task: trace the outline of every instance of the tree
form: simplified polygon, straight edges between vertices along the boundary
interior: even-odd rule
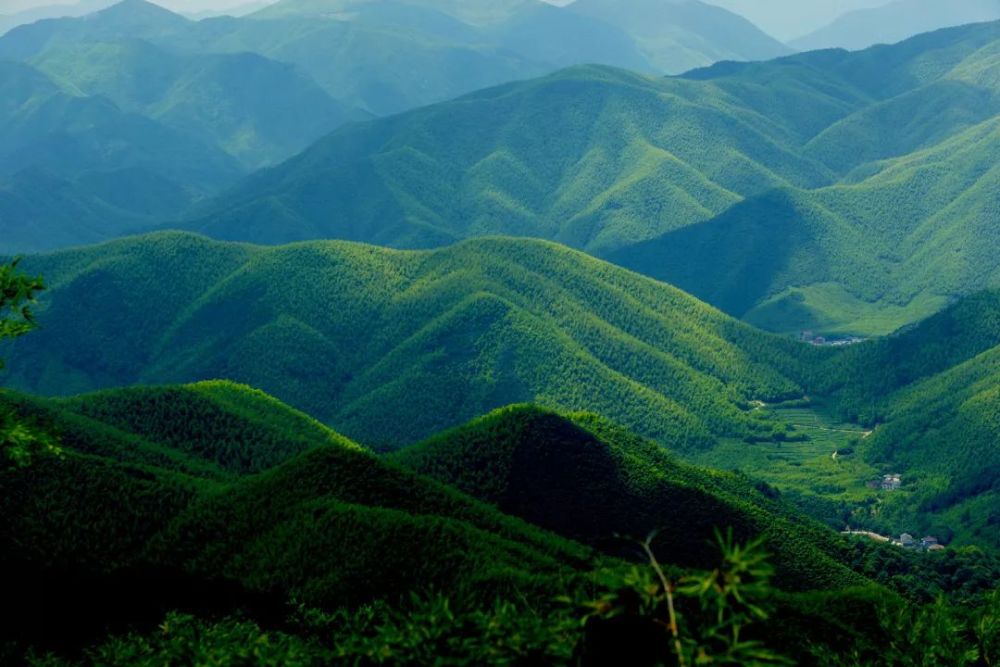
[[[21,336],[37,327],[32,310],[37,294],[45,288],[41,277],[29,277],[18,270],[19,260],[15,259],[11,264],[0,265],[0,341]],[[42,454],[59,454],[59,449],[52,436],[19,418],[12,410],[0,406],[0,466],[8,465],[25,466]],[[4,364],[0,358],[0,369]]]
[[[15,259],[12,263],[0,265],[0,341],[21,336],[37,327],[32,309],[38,294],[46,288],[41,277],[29,277],[18,270],[19,259]],[[0,359],[0,368],[4,365]]]

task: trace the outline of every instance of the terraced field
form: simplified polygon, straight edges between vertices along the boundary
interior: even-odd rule
[[[766,408],[797,429],[791,436],[805,435],[804,441],[755,443],[751,444],[735,439],[724,439],[717,447],[693,457],[697,464],[718,468],[739,470],[751,476],[768,480],[772,485],[814,516],[830,523],[837,523],[848,520],[848,515],[871,515],[870,508],[880,502],[880,493],[866,487],[866,483],[881,473],[863,459],[862,450],[866,431],[857,425],[840,423],[826,414],[821,406],[805,407],[766,406]]]

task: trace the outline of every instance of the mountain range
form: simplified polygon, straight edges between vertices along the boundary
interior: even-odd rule
[[[958,25],[1000,20],[1000,3],[995,0],[952,0],[947,3],[935,2],[931,0],[895,0],[877,6],[863,7],[843,14],[824,27],[788,42],[790,46],[801,51],[829,48],[863,49],[876,44],[891,44],[925,32]]]
[[[0,61],[11,61],[0,74],[0,84],[10,89],[8,125],[20,134],[0,140],[0,156],[7,154],[7,164],[0,168],[0,250],[24,252],[92,242],[148,227],[156,222],[182,218],[191,206],[224,188],[246,172],[283,161],[339,125],[450,98],[491,84],[539,75],[574,63],[601,62],[653,72],[659,70],[626,30],[581,12],[560,9],[540,2],[460,4],[436,2],[280,2],[244,18],[226,17],[192,21],[143,0],[127,0],[87,16],[56,18],[18,27],[0,39]],[[735,16],[726,15],[727,27],[709,35],[720,10],[693,2],[685,11],[655,18],[676,23],[675,36],[687,46],[653,45],[648,49],[684,50],[671,72],[724,57],[761,58],[781,54],[784,48]],[[86,105],[98,128],[77,122],[77,129],[41,102],[56,94],[68,104]],[[56,164],[36,165],[37,156],[51,154],[40,142],[59,143],[70,129],[87,134],[60,148]],[[14,67],[15,62],[33,69],[34,89],[22,85],[26,70]],[[85,144],[115,147],[111,159]],[[136,151],[150,155],[149,164],[136,164]],[[123,193],[108,184],[121,181],[131,184]],[[41,192],[58,192],[56,201],[40,196]],[[134,128],[144,124],[140,147]],[[636,6],[642,12],[655,12],[656,8]],[[592,12],[606,11],[594,2]],[[21,128],[32,123],[31,135]]]
[[[474,236],[497,234],[549,237],[678,286],[732,314],[775,331],[815,330],[866,335],[887,333],[935,312],[953,297],[996,284],[997,264],[968,240],[991,235],[991,219],[998,95],[996,74],[997,24],[983,24],[935,32],[896,45],[857,52],[815,52],[757,64],[724,64],[661,80],[603,67],[572,68],[540,79],[498,87],[394,117],[343,128],[277,168],[261,171],[201,209],[194,220],[180,225],[219,238],[269,243],[334,237],[400,247],[431,247]]]
[[[47,325],[18,348],[6,371],[9,385],[42,393],[72,393],[133,384],[185,382],[225,377],[259,387],[369,445],[391,449],[510,403],[535,402],[562,410],[591,410],[605,414],[639,432],[679,448],[709,446],[714,434],[769,437],[771,425],[755,422],[746,412],[749,401],[792,398],[803,391],[779,363],[798,345],[743,326],[674,289],[548,242],[499,239],[475,240],[429,253],[396,251],[343,242],[320,242],[271,248],[217,242],[192,235],[165,233],[60,253],[26,263],[29,270],[44,273],[52,286],[41,315]],[[91,321],[84,314],[111,302],[119,304],[117,317]],[[300,297],[288,302],[291,285]],[[163,275],[179,276],[178,281],[161,281]]]
[[[987,0],[958,0],[946,11],[918,0],[844,0],[839,20],[832,3],[748,5],[741,0],[276,0],[219,13],[239,0],[169,0],[184,16],[143,0],[128,0],[94,11],[11,0],[50,18],[0,32],[0,666],[287,665],[574,667],[704,665],[848,667],[941,664],[976,667],[1000,663],[1000,198],[1000,23]],[[719,4],[745,12],[828,49],[798,53]]]
[[[6,384],[28,392],[66,395],[117,386],[187,382],[226,378],[262,388],[370,447],[391,451],[508,404],[529,403],[564,412],[592,411],[676,452],[692,457],[734,440],[726,460],[738,468],[759,442],[792,448],[813,437],[780,411],[760,409],[793,401],[817,404],[873,431],[870,438],[831,446],[856,449],[877,470],[904,472],[914,485],[873,522],[880,527],[947,526],[956,540],[982,543],[996,511],[966,511],[996,505],[991,429],[979,422],[993,413],[969,407],[988,401],[997,380],[994,359],[1000,342],[997,293],[987,292],[964,300],[904,334],[851,347],[819,348],[755,330],[668,286],[549,242],[519,239],[478,239],[431,252],[397,251],[344,242],[313,242],[274,248],[225,243],[179,233],[163,233],[27,259],[26,269],[47,275],[51,288],[38,315],[45,327],[7,349]],[[945,462],[937,455],[943,438],[973,432]],[[114,317],[103,312],[105,303],[117,304]],[[862,489],[866,480],[856,477],[850,484]]]
[[[465,591],[464,604],[481,604],[511,595],[549,622],[566,622],[567,608],[543,602],[553,594],[587,588],[629,566],[616,557],[622,543],[604,541],[605,526],[669,526],[657,544],[672,545],[663,563],[674,569],[714,558],[704,540],[723,515],[740,536],[764,533],[782,581],[777,624],[798,630],[784,639],[787,649],[806,656],[809,644],[852,631],[851,619],[828,619],[815,605],[850,605],[857,611],[901,600],[870,578],[876,573],[850,561],[854,547],[735,474],[708,471],[677,463],[660,449],[592,415],[567,416],[522,406],[499,411],[427,441],[391,460],[381,458],[262,393],[236,384],[216,383],[103,392],[66,400],[37,399],[4,391],[0,405],[26,419],[43,420],[62,435],[58,455],[39,455],[29,465],[4,469],[0,522],[8,619],[0,638],[68,650],[111,630],[156,621],[169,609],[201,609],[204,614],[226,613],[236,605],[262,624],[288,595],[314,611],[374,600],[432,582],[442,590]],[[858,544],[866,557],[885,559],[903,573],[920,567],[898,550]],[[48,638],[39,625],[39,602],[51,624],[75,621],[69,632]],[[539,514],[545,507],[588,509],[581,514]],[[862,631],[855,639],[869,651],[878,640]],[[290,619],[282,627],[305,632],[302,620]],[[100,592],[84,616],[80,602]],[[31,542],[8,539],[29,530]],[[476,477],[476,469],[497,471],[497,475]],[[580,475],[599,486],[580,487]],[[460,651],[450,644],[434,651]]]

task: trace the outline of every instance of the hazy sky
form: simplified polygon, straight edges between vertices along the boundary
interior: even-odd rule
[[[184,11],[193,12],[224,9],[245,4],[251,4],[254,0],[150,0],[158,4],[170,8],[176,11]],[[10,14],[27,9],[55,5],[74,5],[79,0],[0,0],[0,14]],[[108,0],[107,4],[113,4],[114,0]]]
[[[703,0],[742,14],[778,39],[787,40],[802,36],[825,25],[841,14],[856,9],[887,4],[888,0]],[[194,12],[226,9],[248,3],[252,0],[153,0],[176,11]],[[28,8],[56,4],[73,4],[74,0],[0,0],[0,14],[8,14]],[[567,4],[567,0],[548,0],[555,4]]]

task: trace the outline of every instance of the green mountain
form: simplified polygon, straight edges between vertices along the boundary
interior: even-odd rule
[[[619,27],[634,37],[640,50],[657,70],[670,74],[677,74],[723,60],[751,61],[772,59],[791,53],[790,49],[765,33],[741,16],[709,3],[692,0],[632,0],[625,2],[610,0],[577,0],[569,5],[569,10],[593,17]]]
[[[52,46],[29,62],[63,86],[87,95],[109,99],[126,112],[141,114],[190,135],[235,157],[247,171],[288,158],[328,132],[352,118],[352,112],[335,103],[316,83],[291,66],[253,54],[194,55],[171,52],[140,40],[117,42],[89,42]]]
[[[199,198],[215,192],[244,173],[232,157],[192,135],[136,113],[126,112],[105,98],[67,90],[37,70],[24,64],[1,62],[0,67],[0,231],[0,250],[19,252],[92,242],[152,224],[165,216],[175,216]]]
[[[495,505],[501,511],[557,533],[612,550],[629,551],[628,538],[643,538],[658,529],[655,545],[670,553],[672,562],[692,567],[711,558],[713,528],[722,525],[733,527],[739,539],[762,534],[779,567],[781,580],[790,587],[825,588],[861,582],[830,558],[837,550],[832,531],[807,522],[794,512],[760,492],[746,479],[733,474],[712,472],[679,463],[660,446],[636,437],[595,415],[580,415],[568,418],[529,406],[518,406],[502,410],[398,452],[393,458],[405,465]],[[616,544],[615,533],[624,536]]]
[[[721,214],[741,199],[791,182],[806,187],[824,183],[828,170],[782,148],[789,132],[758,114],[731,115],[726,94],[683,80],[657,80],[609,68],[581,66],[541,79],[497,88],[388,119],[341,129],[280,167],[258,174],[214,202],[191,227],[216,237],[278,242],[325,236],[403,246],[438,245],[462,238],[500,233],[549,238],[594,252],[620,247]],[[694,142],[695,137],[711,137],[709,145]]]
[[[289,599],[331,609],[431,586],[450,591],[478,589],[484,600],[508,581],[533,597],[532,585],[546,591],[594,562],[586,549],[543,532],[435,482],[386,463],[352,443],[263,394],[235,385],[217,384],[119,391],[58,402],[1,393],[0,410],[58,434],[59,450],[11,467],[3,450],[0,536],[7,610],[17,613],[3,629],[3,639],[44,639],[39,612],[55,623],[77,618],[67,636],[104,631],[118,619],[153,620],[170,608],[231,611],[239,604],[268,605],[278,614]],[[92,584],[103,590],[84,616],[76,596]]]
[[[430,253],[395,251],[342,242],[324,242],[269,248],[216,242],[192,235],[163,233],[30,259],[25,267],[46,275],[49,285],[40,315],[42,330],[17,343],[4,379],[12,386],[43,393],[66,394],[113,386],[226,378],[254,385],[304,410],[359,441],[380,447],[397,447],[510,403],[534,402],[560,410],[593,410],[677,449],[709,446],[717,434],[769,439],[775,426],[749,414],[750,400],[776,400],[802,395],[792,376],[798,344],[754,331],[676,290],[554,244],[538,241],[495,239],[472,241]],[[114,303],[117,315],[107,318],[101,305]]]
[[[992,159],[997,128],[996,29],[992,24],[925,35],[894,47],[879,48],[853,55],[807,55],[800,58],[836,60],[835,72],[856,77],[860,95],[882,94],[883,99],[843,118],[814,134],[804,146],[805,153],[842,176],[827,186],[813,189],[785,188],[743,200],[718,217],[609,254],[610,260],[676,285],[738,317],[771,330],[793,332],[806,330],[867,335],[885,334],[936,312],[955,297],[998,284],[997,264],[987,256],[997,210],[990,196],[999,173]],[[743,71],[720,68],[697,75],[732,89],[743,89],[747,79],[769,76],[764,65]],[[894,53],[891,67],[878,67],[876,60]],[[726,267],[724,271],[704,271],[706,265]]]
[[[226,382],[205,382],[198,385],[119,389],[65,399],[42,399],[10,393],[5,395],[5,404],[24,416],[46,424],[61,434],[61,442],[79,453],[110,458],[123,462],[174,470],[195,476],[219,479],[259,472],[276,466],[315,447],[326,444],[348,447],[357,447],[305,415],[256,390]]]
[[[187,207],[231,182],[239,173],[283,161],[342,123],[376,114],[392,113],[510,80],[528,78],[576,63],[601,62],[655,72],[628,34],[600,20],[538,2],[491,3],[403,2],[281,2],[245,18],[222,17],[195,22],[143,0],[127,0],[87,16],[52,19],[18,27],[0,39],[0,59],[13,61],[0,72],[0,86],[13,86],[10,109],[20,115],[40,116],[39,127],[24,127],[25,118],[9,119],[8,147],[0,136],[0,176],[5,244],[0,249],[23,252],[94,242],[186,216]],[[43,92],[26,92],[13,62],[24,63],[44,75]],[[38,101],[44,94],[78,106],[59,113]],[[67,140],[58,133],[83,131],[100,136]],[[59,193],[55,201],[38,196],[49,187]],[[40,165],[46,173],[13,174]],[[137,153],[119,155],[138,141]],[[163,155],[166,147],[182,155]]]
[[[21,252],[92,243],[182,216],[191,204],[218,191],[252,169],[284,159],[357,114],[338,105],[310,79],[291,66],[248,53],[212,55],[178,53],[130,38],[120,41],[58,41],[24,63],[0,62],[0,85],[5,99],[0,111],[0,251]],[[68,19],[31,25],[25,30],[49,30],[64,24],[81,25],[112,38],[149,25],[187,26],[190,22],[154,6],[130,3],[116,6],[85,20]]]
[[[407,658],[419,655],[428,632],[439,638],[432,654],[465,657],[483,649],[487,664],[500,664],[507,651],[552,653],[546,664],[568,664],[581,631],[575,608],[553,601],[554,595],[587,596],[628,574],[629,565],[519,520],[444,484],[376,456],[260,392],[228,383],[119,390],[53,401],[0,391],[0,484],[0,555],[5,595],[0,650],[13,661],[30,650],[58,649],[49,661],[69,659],[110,633],[155,631],[173,643],[194,618],[166,612],[175,611],[214,623],[239,610],[240,623],[259,623],[273,633],[254,641],[253,665],[278,649],[279,628],[322,655],[365,655],[359,643],[402,610],[420,639],[412,648],[404,637],[379,638]],[[859,550],[760,493],[738,476],[680,466],[654,446],[594,417],[565,418],[532,408],[516,408],[491,415],[429,441],[399,456],[487,496],[493,495],[457,463],[489,461],[506,467],[507,476],[494,479],[552,497],[561,497],[537,484],[562,479],[561,490],[590,506],[581,486],[567,487],[565,474],[582,473],[601,483],[595,494],[617,485],[600,473],[618,470],[629,477],[620,486],[652,514],[667,518],[681,548],[661,550],[671,575],[692,554],[708,551],[697,541],[713,522],[732,521],[739,532],[763,529],[770,534],[782,590],[824,587],[816,593],[772,593],[783,625],[807,638],[796,639],[771,630],[786,649],[807,656],[810,645],[832,645],[844,632],[868,648],[878,637],[850,615],[826,619],[814,605],[843,605],[854,614],[873,613],[875,597],[895,605],[896,597],[838,563],[854,551],[910,568],[898,553],[858,544]],[[59,444],[12,463],[7,456],[10,417],[39,437]],[[399,602],[401,597],[431,588],[454,601],[450,603]],[[604,508],[603,519],[634,527],[642,523],[617,504]],[[515,622],[532,636],[512,642],[494,636],[497,622],[507,632]],[[463,639],[471,624],[491,633],[487,648]],[[332,646],[314,636],[321,630],[338,633]],[[118,652],[137,639],[133,634],[117,643]],[[675,504],[695,502],[690,517]],[[216,659],[236,647],[213,650]],[[259,466],[246,468],[248,452]]]
[[[849,350],[835,367],[822,366],[816,370],[820,391],[829,394],[844,417],[869,424],[875,430],[859,445],[863,455],[881,470],[904,475],[904,491],[883,509],[885,521],[900,530],[942,533],[959,542],[997,546],[995,526],[1000,515],[1000,498],[995,472],[1000,464],[996,447],[998,367],[1000,349],[1000,293],[991,290],[965,299],[904,333]]]
[[[0,14],[0,36],[18,26],[33,23],[41,20],[71,16],[80,16],[103,9],[113,4],[115,0],[81,0],[76,2],[54,2],[50,4],[37,5],[36,3],[14,3],[10,7],[6,2],[3,8],[3,14]]]
[[[898,45],[854,53],[826,51],[752,64],[724,63],[665,81],[600,67],[573,68],[541,79],[499,87],[388,119],[340,129],[280,167],[255,175],[203,208],[186,227],[220,238],[270,243],[333,237],[404,247],[431,247],[470,237],[497,234],[542,237],[571,245],[676,285],[740,318],[775,331],[882,334],[932,314],[954,297],[996,284],[996,262],[983,254],[991,246],[968,241],[993,232],[996,168],[992,159],[1000,101],[996,72],[997,25],[983,24],[926,34]]]
[[[801,508],[839,527],[851,511],[881,497],[864,486],[875,474],[903,473],[908,486],[874,517],[854,516],[849,519],[888,533],[923,531],[975,544],[994,510],[964,513],[966,507],[995,507],[994,492],[983,484],[977,463],[992,460],[990,429],[969,419],[987,419],[988,410],[960,410],[966,402],[988,401],[1000,312],[995,291],[968,298],[902,335],[837,350],[817,348],[759,333],[671,288],[562,247],[534,240],[485,239],[431,252],[395,251],[335,241],[270,248],[217,242],[178,233],[164,233],[28,259],[27,269],[45,274],[51,284],[39,314],[42,329],[11,346],[4,384],[46,394],[71,394],[106,387],[226,378],[260,387],[366,444],[392,450],[510,403],[529,402],[566,412],[595,411],[685,455],[725,469],[741,467],[791,493]],[[781,409],[781,402],[807,395],[840,420],[815,422],[815,413]],[[800,461],[798,471],[759,464],[763,454]],[[944,456],[940,439],[968,432],[983,436],[965,437]],[[829,463],[831,452],[851,449],[858,453],[844,464]],[[871,438],[844,422],[876,426]],[[102,303],[116,303],[116,316],[106,316]],[[940,401],[941,409],[920,410]]]
[[[785,48],[733,13],[696,2],[672,4],[665,9],[641,0],[629,0],[629,21],[620,25],[617,14],[598,5],[561,8],[537,0],[454,2],[447,0],[283,0],[242,18],[221,17],[193,23],[140,0],[128,0],[84,20],[67,19],[20,27],[0,40],[0,57],[28,60],[59,44],[140,39],[190,53],[254,53],[300,67],[346,108],[360,108],[377,115],[392,114],[509,81],[537,76],[571,65],[598,63],[658,73],[676,73],[724,58],[762,59],[786,53]],[[642,30],[653,22],[664,27],[662,39],[652,40]]]
[[[902,471],[911,487],[911,496],[904,505],[893,508],[895,525],[916,525],[918,530],[933,531],[943,526],[949,533],[946,537],[969,543],[985,544],[994,549],[1000,548],[997,526],[1000,521],[1000,492],[996,472],[1000,467],[1000,456],[996,444],[1000,429],[1000,394],[1000,346],[943,373],[913,384],[892,395],[885,425],[876,429],[867,446],[868,457],[884,467]]]
[[[792,47],[803,51],[828,48],[862,49],[873,45],[898,42],[918,34],[952,26],[974,23],[1000,20],[1000,6],[993,0],[955,0],[946,4],[929,0],[897,0],[879,6],[859,9],[842,15],[826,26],[789,42]]]
[[[380,116],[447,99],[487,86],[539,75],[570,64],[599,60],[626,67],[646,67],[646,63],[628,36],[608,25],[537,2],[515,3],[510,12],[486,23],[468,24],[470,9],[444,2],[282,2],[242,18],[224,17],[193,22],[139,0],[128,0],[84,20],[67,19],[20,27],[0,40],[0,57],[30,60],[59,45],[141,39],[176,52],[191,54],[256,54],[298,67],[345,108],[359,108]],[[496,14],[495,3],[478,3],[483,14]]]

